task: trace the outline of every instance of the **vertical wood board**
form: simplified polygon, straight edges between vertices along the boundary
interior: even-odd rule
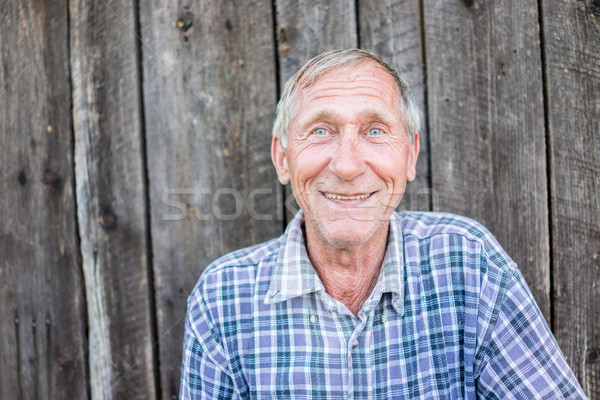
[[[553,325],[558,342],[582,387],[590,399],[600,399],[600,139],[600,6],[594,1],[550,1],[542,1],[542,8],[548,101],[548,120],[550,144],[551,178],[553,281]]]
[[[302,2],[287,0],[276,0],[276,8],[277,34],[281,89],[288,79],[309,59],[325,51],[336,49],[356,48],[358,44],[357,39],[356,10],[354,1],[346,0],[337,0],[325,2],[317,0]]]
[[[0,192],[0,363],[0,399],[83,399],[87,398],[84,310],[78,252],[72,170],[69,67],[68,62],[67,2],[57,0],[51,7],[39,2],[32,3],[12,0],[2,2],[0,9]]]
[[[428,105],[430,125],[432,182],[438,210],[454,212],[474,218],[486,226],[519,266],[542,312],[548,321],[550,317],[549,242],[548,209],[543,94],[538,16],[536,3],[520,0],[511,2],[466,2],[424,1],[425,44],[427,52]]]
[[[146,122],[152,234],[162,397],[166,399],[177,397],[179,389],[183,327],[187,297],[204,268],[218,256],[238,248],[261,242],[281,234],[281,194],[270,158],[270,135],[277,95],[271,5],[271,1],[255,0],[238,4],[200,0],[180,5],[166,1],[142,1],[140,10],[143,45],[144,97]]]
[[[155,397],[155,382],[152,346],[151,307],[148,276],[146,206],[144,182],[144,165],[142,155],[141,106],[135,25],[134,2],[70,0],[71,67],[72,71],[75,144],[75,168],[78,208],[78,216],[89,325],[89,364],[92,399],[146,399]]]

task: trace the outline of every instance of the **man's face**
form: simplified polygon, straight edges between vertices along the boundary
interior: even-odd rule
[[[414,179],[416,162],[419,146],[417,137],[411,146],[398,112],[397,91],[393,78],[375,63],[368,63],[358,67],[344,68],[328,72],[312,86],[301,91],[298,95],[297,112],[288,135],[287,148],[283,149],[279,140],[273,139],[272,154],[279,179],[284,184],[291,183],[294,194],[300,206],[305,211],[307,235],[336,247],[366,244],[378,233],[386,233],[390,215],[399,202],[405,190],[406,182]]]

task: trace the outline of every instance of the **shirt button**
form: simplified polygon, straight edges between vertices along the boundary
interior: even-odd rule
[[[352,345],[353,350],[354,349],[358,347],[358,342],[359,341],[355,340]]]
[[[312,315],[310,318],[310,320],[312,323],[316,323],[318,321],[318,317],[316,315]]]
[[[383,323],[387,322],[387,317],[384,315],[382,315],[380,319],[381,322]]]

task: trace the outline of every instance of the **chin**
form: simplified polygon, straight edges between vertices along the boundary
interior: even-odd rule
[[[325,226],[318,226],[317,229],[319,235],[328,243],[337,248],[341,248],[365,244],[369,242],[381,227],[378,221],[367,221],[346,220],[342,221],[330,222]]]

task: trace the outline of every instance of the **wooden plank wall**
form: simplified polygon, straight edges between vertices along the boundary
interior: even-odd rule
[[[85,297],[82,281],[76,220],[77,204],[75,199],[69,61],[68,7],[66,1],[56,1],[53,7],[45,7],[39,3],[10,1],[0,4],[0,314],[0,399],[80,399],[88,396]]]
[[[547,120],[550,185],[553,290],[552,297],[552,324],[557,340],[587,395],[592,399],[600,399],[600,135],[600,3],[572,1],[567,2],[552,0],[543,3],[541,10],[544,42]]]
[[[112,398],[143,399],[155,397],[155,374],[152,347],[154,341],[151,305],[153,301],[149,278],[147,211],[142,132],[142,113],[139,63],[135,30],[136,15],[133,1],[100,2],[96,4],[83,0],[71,0],[69,5],[70,17],[70,56],[73,105],[75,173],[80,244],[88,315],[88,342],[91,398]]]
[[[570,364],[590,399],[600,399],[600,94],[600,7],[595,0],[486,1],[482,0],[341,0],[329,1],[251,0],[240,2],[141,0],[74,0],[46,3],[6,0],[0,6],[0,364],[0,398],[177,399],[186,298],[204,267],[223,253],[279,235],[296,208],[289,189],[278,185],[270,159],[270,132],[277,98],[286,80],[308,58],[328,49],[354,47],[369,49],[395,66],[410,84],[424,115],[417,180],[409,185],[400,208],[451,211],[472,217],[486,224],[519,265]]]
[[[224,253],[277,236],[282,230],[279,214],[281,194],[270,159],[270,130],[277,98],[275,56],[270,2],[263,0],[246,1],[243,6],[229,1],[217,9],[214,2],[199,0],[183,6],[169,0],[140,2],[142,43],[144,94],[151,223],[158,345],[157,359],[160,365],[160,384],[162,399],[175,398],[178,393],[186,299],[204,267]]]

